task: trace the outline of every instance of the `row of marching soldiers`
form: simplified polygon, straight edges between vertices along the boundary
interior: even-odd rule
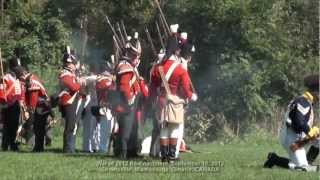
[[[146,114],[145,110],[152,111],[153,124],[152,139],[150,151],[150,156],[161,157],[162,160],[171,162],[177,159],[183,135],[184,109],[186,104],[191,101],[196,101],[198,97],[194,90],[188,71],[187,66],[194,52],[194,46],[187,41],[187,33],[178,33],[178,24],[170,27],[172,33],[168,40],[166,49],[164,53],[160,53],[158,61],[153,64],[150,73],[150,81],[148,85],[139,74],[138,68],[142,51],[140,42],[137,35],[133,38],[128,40],[118,63],[110,66],[100,66],[100,71],[84,75],[80,71],[79,62],[74,53],[68,47],[63,57],[63,68],[59,74],[59,80],[60,90],[57,97],[49,97],[40,79],[17,64],[12,66],[1,82],[1,103],[5,105],[3,112],[4,129],[2,145],[3,151],[9,148],[17,151],[16,140],[19,122],[19,112],[22,108],[27,116],[31,117],[34,126],[35,140],[34,151],[43,151],[46,133],[46,124],[48,116],[52,114],[51,109],[57,102],[64,121],[63,146],[63,151],[67,153],[75,153],[76,135],[81,121],[83,126],[83,150],[90,152],[97,151],[107,152],[113,142],[114,154],[122,159],[126,159],[130,157],[136,157],[141,151],[143,128]]]

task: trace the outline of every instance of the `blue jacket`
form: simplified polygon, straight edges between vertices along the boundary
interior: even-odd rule
[[[311,102],[305,97],[304,96],[300,96],[296,98],[289,104],[289,115],[288,113],[289,118],[291,121],[291,123],[287,121],[287,125],[293,129],[296,133],[301,133],[303,132],[307,134],[309,132],[310,128],[308,123],[309,123],[311,112],[313,111]]]

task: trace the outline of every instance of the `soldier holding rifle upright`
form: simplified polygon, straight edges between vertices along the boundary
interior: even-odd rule
[[[179,137],[179,126],[184,120],[184,105],[186,100],[197,101],[197,95],[191,90],[190,79],[189,75],[186,69],[182,66],[180,57],[181,58],[180,54],[181,50],[178,44],[178,41],[169,41],[169,43],[173,43],[168,45],[171,49],[167,50],[172,53],[169,58],[164,60],[156,66],[155,65],[154,70],[151,76],[151,83],[150,87],[151,97],[158,96],[157,101],[157,105],[159,110],[157,116],[158,120],[161,125],[160,136],[160,152],[162,161],[174,162],[176,159],[176,153],[177,141]]]

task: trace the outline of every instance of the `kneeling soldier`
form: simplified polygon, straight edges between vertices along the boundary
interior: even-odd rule
[[[315,160],[319,153],[319,128],[314,126],[313,125],[314,118],[313,105],[318,101],[319,87],[319,79],[318,75],[313,75],[305,78],[305,84],[308,89],[303,95],[296,98],[289,104],[285,119],[282,126],[280,133],[280,141],[282,145],[289,155],[289,159],[287,158],[281,157],[274,153],[269,153],[268,158],[264,165],[267,168],[271,168],[275,165],[285,168],[296,169],[300,169],[306,171],[310,171],[313,169],[309,164]],[[306,145],[311,145],[307,154],[304,146],[308,146]]]

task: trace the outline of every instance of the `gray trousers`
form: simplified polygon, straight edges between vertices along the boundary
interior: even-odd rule
[[[160,124],[155,116],[154,116],[153,120],[153,124],[152,137],[150,151],[150,156],[155,157],[159,157],[160,153]]]
[[[91,110],[91,108],[92,106],[90,102],[89,104],[85,109],[85,114],[83,118],[82,117],[83,133],[83,142],[82,147],[84,151],[89,152],[93,152],[93,150],[99,150],[98,142],[98,139],[94,139],[99,137],[94,137],[94,133],[98,125],[98,123],[96,117],[92,115]]]
[[[78,100],[74,100],[73,104],[67,105],[62,107],[63,110],[65,115],[64,120],[65,118],[65,124],[63,140],[63,152],[68,153],[74,153],[75,151],[76,139],[76,135],[81,117],[83,109],[83,104],[84,106],[82,99]]]
[[[104,153],[108,151],[110,142],[110,139],[112,131],[112,126],[113,116],[111,120],[110,117],[105,116],[101,116],[99,117],[100,125],[99,133],[100,135],[100,139],[99,148],[100,152],[104,152]]]

